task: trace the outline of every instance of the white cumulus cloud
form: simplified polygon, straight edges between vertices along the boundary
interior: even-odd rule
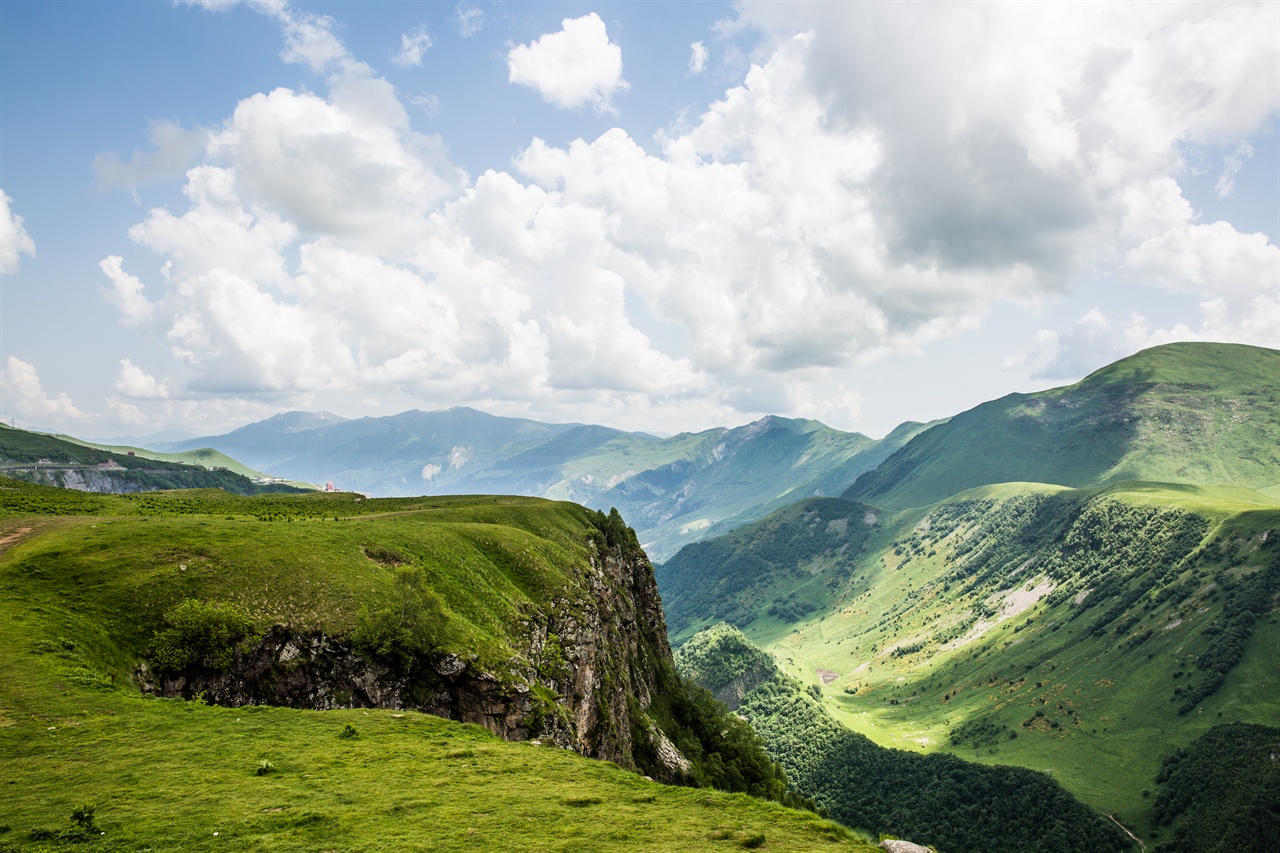
[[[0,388],[4,393],[3,405],[9,415],[16,414],[29,420],[60,422],[85,420],[87,416],[79,410],[64,391],[51,398],[43,389],[35,366],[14,356],[9,356],[5,367],[0,373]]]
[[[509,82],[533,89],[546,101],[561,109],[573,109],[590,106],[601,112],[613,112],[612,96],[630,88],[623,76],[621,47],[609,40],[605,24],[595,12],[579,18],[562,20],[562,31],[544,35],[529,44],[515,46],[508,53]]]
[[[693,75],[702,73],[705,69],[709,54],[708,50],[702,41],[695,41],[690,46],[691,50],[690,59],[688,65],[688,72]]]
[[[111,282],[111,288],[105,291],[106,298],[120,311],[121,321],[126,325],[141,325],[153,316],[155,308],[143,294],[144,286],[140,279],[124,271],[122,256],[114,255],[103,259],[98,266]]]
[[[167,399],[170,393],[166,386],[141,368],[133,364],[131,359],[120,359],[120,366],[114,384],[114,389],[124,397],[142,399]]]
[[[484,27],[486,22],[484,11],[472,3],[464,1],[457,4],[454,13],[454,20],[460,35],[464,38],[468,38],[480,32]]]
[[[12,199],[0,188],[0,274],[11,274],[17,272],[20,262],[20,255],[24,254],[34,256],[36,250],[35,243],[25,230],[23,217],[14,213],[11,207]]]
[[[207,140],[198,165],[186,172],[186,209],[152,209],[129,236],[164,259],[151,300],[114,254],[101,263],[121,318],[162,335],[188,382],[168,379],[173,416],[191,417],[176,398],[220,399],[232,414],[321,393],[400,394],[427,403],[480,405],[507,414],[694,427],[768,411],[847,421],[858,417],[864,398],[851,380],[856,366],[977,327],[1000,302],[1040,305],[1101,270],[1127,286],[1188,295],[1197,315],[1160,322],[1098,309],[1067,330],[1044,329],[1034,361],[1063,376],[1152,341],[1202,335],[1276,346],[1277,248],[1264,236],[1200,220],[1177,185],[1186,146],[1234,144],[1262,130],[1278,108],[1256,75],[1276,59],[1258,6],[1126,7],[931,6],[746,3],[741,23],[765,33],[766,43],[741,81],[649,151],[621,128],[561,145],[533,138],[507,170],[469,176],[449,162],[442,140],[415,132],[395,88],[348,54],[324,20],[273,9],[297,55],[324,75],[324,93],[279,89],[246,97]],[[510,77],[558,106],[606,108],[623,87],[621,53],[598,16],[590,14],[508,54]]]
[[[1251,157],[1254,153],[1253,147],[1246,142],[1240,142],[1232,153],[1224,157],[1223,169],[1215,185],[1215,190],[1220,198],[1225,198],[1233,195],[1235,186],[1234,179],[1244,165],[1244,161]]]
[[[402,68],[416,67],[421,65],[424,54],[432,45],[432,40],[424,24],[411,33],[401,34],[401,48],[392,57],[393,63]]]
[[[140,186],[181,177],[187,168],[202,151],[208,134],[204,128],[186,129],[171,121],[158,121],[152,125],[149,136],[153,148],[151,152],[134,151],[129,161],[125,162],[116,153],[102,153],[95,157],[93,166],[99,189],[133,190]]]

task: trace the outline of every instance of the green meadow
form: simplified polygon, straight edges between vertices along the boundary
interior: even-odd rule
[[[866,850],[865,841],[819,816],[740,795],[660,785],[621,768],[550,747],[500,741],[484,730],[411,711],[369,710],[310,711],[261,707],[225,708],[142,695],[130,675],[173,606],[188,599],[231,602],[259,628],[283,623],[343,636],[356,623],[362,603],[392,590],[397,565],[414,565],[426,572],[449,614],[443,645],[500,671],[523,613],[554,598],[568,568],[586,560],[586,509],[525,498],[446,498],[364,501],[353,495],[235,497],[214,490],[97,497],[5,481],[0,484],[0,766],[0,850],[653,850]]]

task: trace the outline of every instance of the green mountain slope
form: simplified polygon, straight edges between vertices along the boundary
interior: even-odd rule
[[[258,473],[216,451],[207,448],[176,454],[166,454],[128,448],[108,448],[76,440],[20,430],[0,425],[0,475],[57,486],[95,492],[116,493],[167,489],[220,488],[236,494],[250,495],[273,492],[296,493],[303,490],[284,484],[259,484],[251,481]]]
[[[96,496],[0,479],[0,759],[14,785],[0,805],[0,849],[42,849],[89,841],[103,849],[514,849],[869,849],[830,822],[746,797],[665,787],[574,751],[650,772],[778,795],[775,773],[739,722],[707,713],[676,680],[647,563],[622,520],[572,505],[525,498],[445,498],[375,501],[348,494],[239,497],[215,490]],[[557,749],[497,741],[482,729],[408,710],[433,707],[516,740],[534,737]],[[691,763],[681,770],[669,753],[674,742]]]
[[[56,436],[61,439],[69,442],[119,455],[130,455],[141,458],[202,467],[209,470],[224,469],[252,479],[262,479],[265,475],[212,448],[203,448],[176,453],[156,451],[130,445],[110,445],[87,441],[69,436]]]
[[[815,700],[816,690],[804,691],[799,682],[782,674],[770,656],[753,647],[740,632],[722,623],[696,635],[677,651],[676,662],[682,674],[699,682],[727,701],[757,729],[771,755],[784,764],[796,787],[846,824],[930,844],[953,853],[1020,853],[1027,850],[1056,853],[1131,849],[1130,841],[1119,828],[1069,795],[1048,775],[1011,767],[987,767],[942,754],[924,755],[881,747],[836,723]]]
[[[929,505],[966,489],[1002,482],[1037,482],[1080,488],[1128,480],[1246,486],[1280,497],[1280,351],[1234,344],[1178,343],[1149,349],[1100,370],[1075,385],[1034,394],[1016,394],[983,404],[917,436],[876,470],[860,476],[843,496],[890,509]]]
[[[1146,832],[1152,803],[1139,792],[1153,789],[1161,756],[1218,723],[1232,720],[1273,725],[1280,721],[1278,598],[1280,594],[1280,502],[1245,488],[1126,483],[1103,489],[1073,490],[1034,484],[1007,484],[971,490],[930,507],[891,513],[840,499],[806,501],[714,540],[688,548],[657,571],[676,637],[698,628],[702,611],[722,613],[775,656],[784,670],[819,691],[835,720],[883,745],[928,752],[947,751],[973,760],[1050,770],[1067,789],[1097,808],[1118,813]],[[676,602],[686,596],[702,608],[687,614]]]
[[[876,514],[872,507],[839,498],[812,498],[793,504],[727,534],[686,547],[656,569],[672,638],[679,640],[722,620],[741,626],[754,625],[756,629],[782,631],[805,616],[834,605],[841,587],[856,573],[869,537],[876,535]]]
[[[221,436],[192,439],[178,449],[209,446],[277,475],[385,496],[462,493],[517,494],[568,500],[601,509],[617,507],[636,528],[646,549],[661,561],[684,545],[756,518],[801,497],[841,492],[860,474],[873,468],[927,425],[906,423],[881,441],[832,429],[814,421],[769,417],[742,427],[660,438],[590,425],[556,424],[493,416],[465,407],[441,412],[407,412],[391,417],[344,421],[328,414],[287,413]]]

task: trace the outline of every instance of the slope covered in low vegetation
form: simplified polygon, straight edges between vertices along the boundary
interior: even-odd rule
[[[1014,394],[981,405],[915,437],[877,469],[859,477],[843,496],[887,508],[923,507],[978,486],[1010,482],[1033,482],[1081,488],[1132,480],[1248,487],[1280,499],[1280,351],[1235,344],[1177,343],[1146,350],[1101,369],[1075,385],[1032,394]]]
[[[773,654],[786,672],[817,693],[837,721],[882,745],[927,752],[946,751],[968,759],[1048,770],[1071,792],[1159,841],[1167,831],[1151,823],[1149,792],[1169,747],[1186,745],[1217,722],[1273,723],[1280,718],[1278,599],[1280,592],[1280,507],[1265,495],[1245,489],[1131,483],[1105,489],[1071,490],[1023,483],[984,487],[926,509],[889,513],[840,499],[805,502],[717,540],[688,549],[657,572],[665,600],[704,595],[727,618]],[[681,638],[705,622],[672,618],[673,635]]]
[[[869,739],[838,724],[824,711],[813,690],[807,692],[798,681],[780,673],[769,656],[752,646],[741,633],[724,624],[697,634],[676,652],[680,672],[718,693],[727,689],[735,696],[736,709],[757,729],[771,755],[783,764],[796,787],[841,822],[893,837],[903,837],[953,853],[1112,851],[1130,849],[1130,841],[1115,825],[1071,796],[1049,776],[1020,768],[983,766],[945,754],[924,755],[876,746]]]
[[[616,762],[655,773],[673,767],[656,729],[684,752],[683,782],[796,801],[748,728],[707,704],[675,675],[661,629],[661,611],[644,597],[647,562],[620,516],[535,499],[470,497],[373,501],[340,494],[240,497],[216,490],[96,496],[0,479],[0,754],[13,785],[0,808],[0,849],[60,848],[91,837],[100,849],[395,849],[796,849],[864,849],[848,832],[815,816],[739,795],[664,787],[615,766],[571,754],[613,749]],[[484,730],[410,710],[440,700],[439,689],[465,701],[446,710],[521,738],[543,733],[543,746],[502,742]],[[363,697],[324,682],[352,672]],[[595,648],[589,680],[577,657]],[[264,707],[282,695],[302,707]],[[474,689],[485,701],[464,705]],[[270,667],[254,670],[268,651]]]

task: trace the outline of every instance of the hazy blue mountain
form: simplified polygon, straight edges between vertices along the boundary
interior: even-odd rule
[[[721,428],[663,438],[593,425],[548,423],[490,415],[470,408],[460,407],[438,412],[409,411],[394,416],[346,420],[329,413],[288,412],[222,435],[195,438],[174,448],[213,447],[271,475],[385,496],[482,493],[520,494],[570,500],[601,509],[617,507],[637,531],[653,558],[662,560],[683,545],[756,518],[790,502],[813,495],[839,494],[861,473],[873,468],[927,425],[906,423],[882,440],[835,430],[816,421],[768,417],[735,429]]]

